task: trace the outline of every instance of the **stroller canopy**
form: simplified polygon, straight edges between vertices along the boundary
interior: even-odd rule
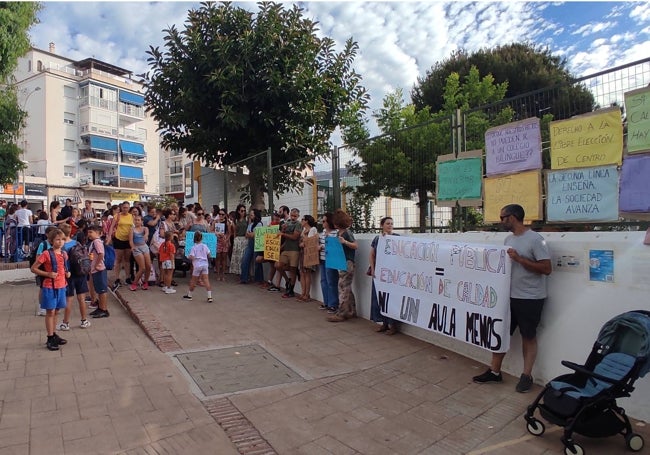
[[[613,318],[603,325],[599,333],[597,341],[603,348],[603,354],[611,352],[620,352],[628,354],[637,358],[640,362],[639,378],[645,376],[650,370],[650,312],[641,310],[625,312]]]

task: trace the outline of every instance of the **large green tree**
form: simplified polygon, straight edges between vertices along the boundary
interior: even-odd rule
[[[30,44],[28,29],[37,22],[36,14],[40,8],[40,4],[33,2],[0,2],[0,163],[0,185],[4,185],[15,181],[18,173],[24,166],[20,158],[21,149],[15,144],[24,125],[27,113],[20,108],[12,74],[17,64],[17,59],[29,50]]]
[[[350,172],[360,176],[363,183],[356,190],[361,193],[376,196],[382,195],[407,199],[415,198],[419,207],[419,226],[423,229],[426,225],[427,205],[436,188],[436,162],[439,155],[452,153],[451,139],[451,116],[458,109],[466,110],[472,107],[501,100],[506,92],[507,83],[496,84],[491,74],[481,78],[478,69],[473,67],[463,79],[455,72],[448,76],[444,91],[444,105],[435,113],[431,113],[429,108],[417,109],[414,104],[404,104],[402,90],[398,89],[384,98],[383,107],[373,113],[382,135],[353,145],[357,160],[350,165]],[[508,123],[512,116],[512,111],[506,110],[491,121],[480,113],[472,113],[465,120],[466,128],[471,131],[486,129],[494,124]],[[468,149],[475,148],[479,144],[469,144]]]
[[[434,64],[418,81],[411,93],[412,101],[419,110],[427,106],[435,113],[445,105],[444,93],[448,76],[455,72],[462,78],[468,75],[472,66],[477,67],[481,74],[492,74],[496,83],[508,82],[505,99],[547,88],[555,87],[555,89],[532,95],[531,100],[513,105],[517,112],[515,116],[519,119],[551,113],[556,120],[591,111],[594,106],[594,97],[583,84],[570,84],[574,77],[569,71],[566,59],[551,53],[548,49],[526,43],[514,43],[507,45],[481,49],[472,53],[462,49],[452,53],[450,57]]]
[[[317,24],[303,16],[303,10],[295,5],[288,9],[276,3],[259,3],[257,12],[253,13],[228,3],[202,3],[199,8],[190,10],[183,31],[173,26],[165,30],[163,49],[151,47],[148,52],[150,71],[146,76],[146,103],[161,128],[163,146],[184,150],[191,158],[202,160],[209,165],[225,165],[242,162],[250,171],[248,193],[254,206],[261,207],[267,187],[266,156],[259,154],[270,147],[274,166],[284,163],[292,164],[275,168],[273,173],[274,191],[281,193],[301,186],[303,172],[315,157],[330,152],[330,134],[339,126],[344,131],[360,121],[368,100],[367,91],[360,85],[361,77],[351,68],[359,46],[350,38],[340,52],[336,52],[333,39],[317,37]]]

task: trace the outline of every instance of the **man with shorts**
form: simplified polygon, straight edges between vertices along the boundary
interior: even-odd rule
[[[281,225],[281,239],[284,241],[282,245],[279,261],[275,263],[275,267],[282,275],[285,279],[286,287],[285,293],[281,296],[284,298],[291,298],[295,296],[294,289],[299,258],[299,239],[301,232],[301,228],[298,220],[300,212],[296,207],[290,210],[290,220]]]
[[[504,244],[510,247],[507,252],[512,261],[510,298],[511,318],[510,335],[514,334],[515,329],[519,327],[522,339],[522,347],[524,362],[523,372],[516,387],[516,391],[522,393],[529,391],[533,383],[532,370],[537,354],[536,330],[541,318],[542,309],[547,295],[546,282],[546,276],[550,274],[552,270],[549,250],[542,236],[526,227],[523,222],[525,213],[522,206],[515,204],[510,204],[501,209],[500,218],[504,228],[513,233],[505,239]],[[493,353],[490,369],[480,375],[473,377],[473,381],[477,383],[495,383],[502,382],[501,365],[506,353]]]

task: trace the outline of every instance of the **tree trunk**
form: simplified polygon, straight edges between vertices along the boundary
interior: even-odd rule
[[[263,171],[259,168],[251,167],[249,170],[249,184],[251,203],[251,208],[259,209],[263,211],[265,208],[264,194],[263,189],[264,185],[263,176]]]
[[[428,206],[428,193],[426,189],[418,189],[418,200],[419,200],[418,204],[419,212],[419,222],[420,232],[423,233],[426,231],[426,218]]]

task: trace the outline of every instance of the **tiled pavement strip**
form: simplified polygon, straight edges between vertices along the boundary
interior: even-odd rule
[[[203,288],[196,288],[194,301],[181,300],[188,280],[181,279],[178,294],[165,295],[157,289],[133,292],[125,288],[119,290],[127,312],[110,296],[111,318],[95,320],[89,329],[78,329],[77,309],[73,310],[73,329],[64,335],[70,342],[57,353],[44,349],[43,318],[34,316],[35,286],[2,284],[0,355],[0,454],[21,453],[233,454],[476,454],[562,453],[559,430],[550,425],[541,439],[528,435],[521,415],[535,395],[514,393],[515,378],[507,376],[503,385],[475,385],[470,378],[484,368],[476,362],[406,335],[388,336],[374,332],[373,323],[360,319],[338,324],[328,323],[315,302],[302,303],[265,292],[253,285],[243,286],[230,282],[214,284],[215,304],[205,303]],[[202,396],[177,365],[174,354],[257,343],[303,377],[304,381],[211,397]],[[576,437],[588,454],[626,454],[621,436],[600,440]],[[635,428],[650,443],[648,426]],[[142,330],[128,318],[127,310]]]

